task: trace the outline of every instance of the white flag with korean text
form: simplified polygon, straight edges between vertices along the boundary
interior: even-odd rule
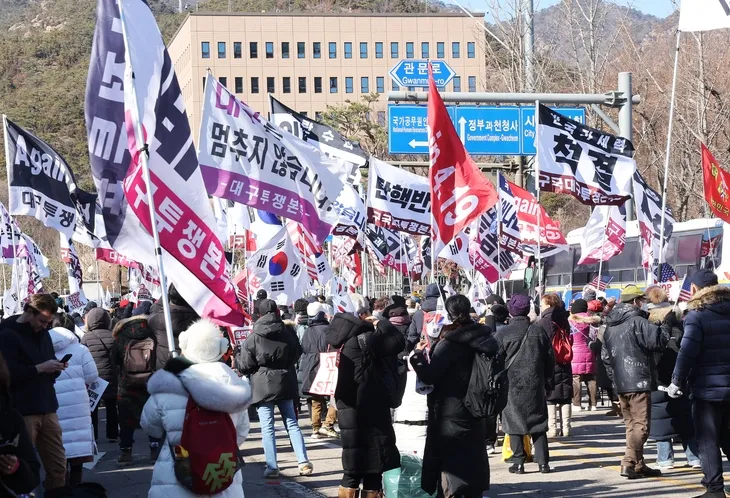
[[[597,263],[601,261],[606,261],[622,252],[625,246],[626,232],[626,211],[625,206],[599,206],[594,209],[583,231],[581,241],[581,257],[577,264],[580,265]]]
[[[642,265],[647,270],[647,275],[655,275],[659,266],[662,216],[662,200],[658,193],[652,189],[637,170],[633,178],[634,198],[636,209],[636,217],[639,224],[639,231],[642,244]],[[665,214],[663,253],[661,259],[666,263],[666,254],[669,240],[672,234],[675,220],[668,205]]]
[[[683,32],[704,31],[726,28],[730,28],[730,0],[681,0],[678,30]]]
[[[66,267],[69,289],[69,294],[77,293],[78,292],[83,295],[83,273],[81,264],[79,258],[72,241],[71,241],[62,233],[60,233],[61,260],[65,263]],[[83,299],[86,299],[84,295]]]

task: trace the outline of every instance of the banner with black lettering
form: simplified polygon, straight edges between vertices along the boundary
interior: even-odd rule
[[[625,246],[626,232],[626,211],[625,206],[599,206],[594,209],[583,231],[581,241],[581,257],[577,264],[580,265],[597,263],[601,261],[606,261],[622,252]]]
[[[584,204],[593,206],[598,205],[621,205],[630,199],[631,178],[637,167],[633,158],[634,146],[629,140],[611,135],[569,119],[545,106],[540,105],[536,142],[540,176],[539,184],[542,191],[570,194]]]
[[[411,266],[411,277],[414,282],[423,282],[431,271],[431,237],[421,237],[416,256]]]
[[[4,124],[6,155],[8,159],[7,170],[9,189],[9,214],[33,216],[49,228],[54,228],[70,238],[76,227],[77,221],[93,230],[96,195],[88,193],[78,188],[70,168],[63,157],[48,144],[3,116]]]
[[[369,181],[367,211],[368,217],[368,222],[392,230],[406,232],[415,235],[429,235],[431,228],[431,217],[430,186],[429,179],[393,166],[371,156],[369,163]]]
[[[385,267],[392,268],[406,275],[408,274],[408,263],[410,254],[411,259],[415,258],[415,253],[416,247],[414,242],[410,247],[405,247],[401,240],[399,233],[373,224],[368,224],[365,233],[365,238],[366,248],[372,259],[374,266],[380,274],[385,274]]]
[[[642,244],[642,265],[647,270],[647,275],[656,275],[659,263],[661,242],[662,206],[662,200],[658,193],[651,188],[640,173],[636,171],[633,176],[634,199],[636,208],[636,217],[639,224],[639,228]],[[668,242],[671,237],[675,220],[670,209],[667,204],[665,213],[664,232],[664,238],[662,262],[666,262],[666,254]]]
[[[64,234],[60,234],[61,259],[65,263],[66,267],[69,288],[68,289],[68,295],[78,294],[77,300],[77,304],[81,304],[85,305],[88,301],[83,290],[83,273],[81,264],[79,258],[72,241],[67,238]],[[73,306],[78,309],[81,306]]]

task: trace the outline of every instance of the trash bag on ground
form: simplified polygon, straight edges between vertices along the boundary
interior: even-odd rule
[[[388,471],[383,474],[383,489],[385,498],[432,498],[436,495],[430,495],[421,489],[421,481],[423,460],[417,456],[405,453],[401,453],[401,468]]]

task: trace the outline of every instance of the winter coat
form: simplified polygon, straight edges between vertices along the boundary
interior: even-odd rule
[[[552,391],[551,385],[554,363],[554,355],[552,345],[543,327],[538,324],[531,325],[527,317],[518,316],[511,319],[509,324],[496,334],[500,341],[502,350],[505,355],[505,363],[509,362],[512,357],[516,357],[507,373],[508,395],[507,405],[502,413],[502,424],[505,433],[519,435],[542,433],[547,431],[547,418],[546,391]],[[520,348],[524,335],[528,334],[524,346]]]
[[[294,399],[298,393],[298,385],[295,366],[302,352],[302,348],[292,327],[286,324],[274,313],[268,313],[257,320],[254,325],[253,332],[246,340],[239,354],[238,361],[238,370],[245,375],[249,375],[253,392],[253,404]]]
[[[148,498],[191,498],[199,496],[191,493],[178,482],[174,472],[174,466],[169,447],[180,444],[188,400],[191,395],[196,403],[205,409],[229,413],[237,432],[237,445],[241,445],[248,435],[250,426],[247,412],[247,408],[251,401],[251,390],[246,380],[237,376],[228,366],[221,362],[198,364],[192,364],[182,356],[169,361],[165,369],[157,371],[148,381],[149,399],[144,407],[141,420],[141,426],[148,435],[157,438],[165,437],[165,444],[162,444],[160,454],[154,466]],[[232,485],[222,492],[211,496],[222,498],[244,497],[241,470],[234,475]]]
[[[552,374],[552,390],[547,393],[546,399],[548,402],[565,404],[571,400],[573,395],[572,367],[570,362],[562,364],[555,361]],[[551,345],[558,326],[568,333],[570,326],[567,319],[568,313],[564,308],[558,309],[551,307],[543,311],[538,322],[546,332]],[[571,342],[573,338],[569,336]]]
[[[150,308],[147,320],[150,327],[154,331],[156,342],[156,370],[162,370],[170,357],[170,352],[166,330],[164,314],[164,309],[161,302],[153,304]],[[175,341],[174,347],[178,354],[181,352],[179,348],[178,339],[179,335],[201,317],[190,306],[184,305],[176,305],[170,304],[170,311],[172,330]]]
[[[590,348],[591,338],[595,336],[591,328],[595,328],[599,326],[601,322],[600,316],[592,315],[588,313],[579,313],[575,314],[571,314],[569,319],[570,325],[570,332],[573,342],[573,359],[571,363],[573,375],[582,375],[587,374],[591,375],[596,373],[596,355]]]
[[[137,316],[122,320],[114,327],[113,334],[115,341],[111,352],[112,362],[117,370],[118,376],[117,406],[118,410],[120,427],[133,428],[138,428],[142,409],[149,396],[146,387],[132,387],[127,384],[124,368],[124,362],[125,350],[130,341],[150,338],[154,339],[154,331],[149,327],[145,316]]]
[[[100,378],[108,382],[109,385],[102,395],[104,399],[114,398],[117,396],[118,382],[118,373],[111,359],[111,351],[114,341],[113,334],[111,330],[111,318],[109,314],[101,308],[94,308],[86,315],[86,332],[81,340],[81,344],[87,347],[95,362]]]
[[[499,344],[488,327],[474,323],[461,326],[445,332],[429,354],[430,362],[426,359],[424,351],[415,352],[410,361],[420,380],[433,386],[433,391],[428,396],[428,421],[421,487],[431,495],[436,491],[439,483],[445,483],[444,496],[479,496],[489,488],[489,468],[485,450],[486,428],[485,419],[474,418],[464,404],[476,351],[492,356],[499,352]]]
[[[326,319],[321,321],[312,321],[302,337],[302,348],[303,352],[299,361],[299,367],[298,378],[301,385],[301,390],[303,394],[308,395],[318,371],[320,363],[320,353],[327,352],[328,348],[326,333],[330,325]]]
[[[90,402],[86,386],[97,380],[99,376],[95,362],[87,347],[80,344],[78,337],[73,332],[61,327],[49,330],[57,360],[61,359],[67,354],[73,355],[68,362],[68,366],[56,380],[55,389],[59,405],[57,415],[61,426],[63,441],[67,459],[93,456],[95,443],[91,419]]]
[[[410,353],[419,342],[423,329],[424,317],[425,313],[435,311],[438,303],[438,299],[440,295],[440,290],[437,284],[429,284],[426,289],[426,294],[420,309],[413,314],[408,328],[406,340],[406,352]]]
[[[692,297],[687,306],[688,313],[684,321],[684,333],[672,377],[673,384],[684,388],[689,381],[693,397],[707,401],[718,402],[730,400],[730,288],[718,285],[701,290]]]
[[[375,330],[371,324],[350,314],[338,313],[333,318],[327,333],[327,342],[335,349],[341,349],[338,379],[335,395],[342,446],[342,465],[345,473],[353,475],[382,473],[400,466],[400,457],[396,444],[390,409],[383,401],[382,387],[371,380],[369,369],[378,367],[372,361],[371,354],[375,357],[385,357],[398,356],[404,349],[404,338],[388,321],[381,320]],[[357,340],[360,334],[367,334],[365,338],[370,353],[364,353]]]
[[[22,315],[15,315],[8,318],[0,323],[0,351],[7,362],[11,383],[10,393],[16,409],[23,415],[49,414],[57,412],[58,404],[54,388],[54,383],[59,374],[42,374],[37,372],[36,365],[55,358],[52,342],[48,331],[34,332],[27,323],[17,323],[17,319]]]
[[[649,392],[656,389],[656,371],[654,354],[662,352],[669,339],[669,331],[661,326],[650,323],[648,319],[648,314],[628,303],[622,303],[615,306],[606,318],[606,328],[604,334],[604,345],[601,354],[609,377],[612,381],[617,394],[644,392]]]
[[[14,453],[18,460],[19,466],[15,473],[9,476],[0,476],[0,498],[10,498],[22,493],[31,493],[40,483],[40,462],[35,448],[32,442],[23,417],[14,407],[9,394],[0,392],[0,443],[7,443],[13,441],[17,438],[17,443]]]

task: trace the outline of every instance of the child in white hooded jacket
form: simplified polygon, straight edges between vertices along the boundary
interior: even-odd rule
[[[247,410],[252,398],[250,386],[246,380],[239,377],[225,364],[219,361],[228,348],[228,341],[222,337],[217,326],[205,319],[195,323],[179,336],[179,344],[182,351],[182,357],[170,359],[163,370],[158,371],[149,379],[147,387],[150,397],[144,407],[141,419],[141,426],[148,435],[160,438],[164,435],[166,439],[162,444],[160,455],[154,467],[151,485],[148,496],[152,498],[175,497],[185,498],[199,496],[192,494],[176,480],[170,446],[180,444],[188,399],[191,395],[196,403],[206,409],[225,412],[230,415],[238,435],[237,442],[239,447],[245,441],[250,427]],[[240,469],[235,475],[231,486],[222,492],[211,496],[226,498],[240,498],[244,496]]]

